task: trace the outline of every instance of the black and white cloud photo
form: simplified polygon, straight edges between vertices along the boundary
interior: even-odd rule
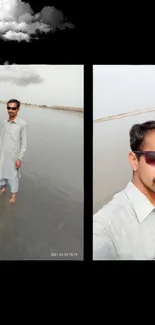
[[[0,0],[0,37],[7,41],[13,40],[19,42],[23,41],[26,42],[30,42],[34,38],[38,39],[42,37],[46,34],[53,32],[57,29],[75,28],[74,24],[68,22],[64,16],[63,12],[57,9],[53,6],[47,6],[43,7],[41,11],[37,13],[34,12],[30,4],[26,2],[26,3],[20,0]]]
[[[26,63],[30,64],[35,62],[38,59],[39,55],[43,55],[41,61],[38,61],[40,64],[44,62],[45,57],[51,59],[57,56],[57,54],[61,49],[64,56],[68,54],[73,56],[75,51],[79,51],[79,42],[77,39],[79,29],[78,28],[80,21],[79,11],[75,9],[73,5],[61,5],[60,2],[44,1],[37,3],[37,1],[33,2],[30,0],[26,1],[18,0],[0,0],[0,46],[2,50],[1,55],[3,58],[4,62],[7,61],[18,64]],[[26,54],[27,60],[23,60]]]

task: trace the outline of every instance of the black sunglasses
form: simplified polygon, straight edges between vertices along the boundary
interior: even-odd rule
[[[133,151],[136,155],[138,159],[141,155],[144,155],[145,159],[145,162],[150,165],[153,166],[155,166],[155,151]]]
[[[8,110],[12,109],[13,111],[17,110],[17,107],[7,107],[7,111]]]

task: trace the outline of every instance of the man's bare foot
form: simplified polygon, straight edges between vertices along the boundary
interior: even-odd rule
[[[12,194],[12,196],[10,200],[9,201],[10,204],[14,204],[16,201],[16,194]]]
[[[0,194],[6,193],[6,187],[5,187],[0,190]]]

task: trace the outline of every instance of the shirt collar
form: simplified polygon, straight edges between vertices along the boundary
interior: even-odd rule
[[[18,118],[19,120],[18,116],[17,116],[12,123],[16,123],[17,125],[18,122]],[[9,118],[8,121],[9,122],[10,122]]]
[[[132,181],[130,181],[125,189],[125,192],[129,199],[132,206],[135,211],[137,217],[140,223],[142,223],[147,216],[155,209],[155,207],[140,190],[134,185]]]

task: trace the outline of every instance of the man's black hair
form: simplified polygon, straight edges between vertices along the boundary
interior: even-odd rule
[[[18,108],[20,108],[20,101],[19,101],[16,99],[11,99],[7,102],[7,106],[9,103],[16,103]]]
[[[151,120],[153,121],[148,121],[144,123],[140,124],[134,124],[130,130],[129,135],[130,133],[130,146],[132,151],[137,151],[142,150],[142,146],[144,142],[145,138],[147,135],[151,130],[155,130],[155,120]]]

